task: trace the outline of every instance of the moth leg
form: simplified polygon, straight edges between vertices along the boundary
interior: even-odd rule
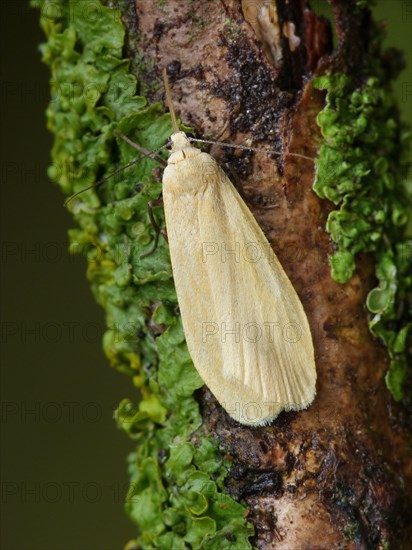
[[[161,228],[158,224],[154,217],[153,212],[154,207],[163,206],[163,200],[160,196],[159,198],[148,201],[148,213],[150,221],[155,232],[155,240],[153,246],[146,252],[140,255],[140,259],[146,257],[154,253],[157,248],[159,240],[160,234],[164,237],[167,243],[167,235],[166,230]]]
[[[127,143],[133,148],[143,155],[148,156],[154,159],[160,164],[165,167],[167,166],[167,162],[155,153],[147,150],[146,148],[142,147],[134,142],[129,138],[121,132],[115,129],[114,135],[120,138]]]

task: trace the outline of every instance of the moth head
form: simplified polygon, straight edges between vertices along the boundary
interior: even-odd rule
[[[186,135],[183,131],[179,132],[173,133],[171,137],[172,147],[172,152],[174,152],[182,150],[187,148],[191,148],[192,146]]]
[[[177,132],[171,135],[172,149],[172,153],[168,160],[168,164],[175,164],[184,160],[191,157],[194,157],[200,154],[202,152],[200,150],[192,146],[189,140],[184,132]]]

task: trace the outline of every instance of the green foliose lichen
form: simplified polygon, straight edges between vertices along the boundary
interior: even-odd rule
[[[324,139],[319,151],[314,189],[319,196],[331,200],[338,208],[329,214],[326,227],[338,248],[330,260],[333,278],[343,284],[350,279],[356,267],[355,257],[362,252],[373,253],[378,286],[368,294],[366,305],[371,315],[369,324],[371,332],[382,340],[389,352],[390,368],[386,377],[387,386],[396,400],[402,399],[406,393],[405,383],[409,373],[412,325],[412,225],[407,223],[412,211],[411,182],[407,180],[411,170],[407,158],[410,133],[400,122],[396,103],[390,86],[391,74],[380,49],[383,36],[376,28],[375,41],[370,44],[369,59],[362,81],[356,83],[345,74],[335,73],[315,78],[315,87],[327,91],[325,108],[318,114],[318,122]]]
[[[113,367],[131,376],[134,384],[133,399],[123,399],[116,413],[117,422],[137,443],[136,451],[128,458],[131,486],[126,504],[127,511],[139,529],[139,537],[128,546],[146,549],[248,549],[253,528],[245,519],[246,507],[232,499],[225,491],[224,480],[230,466],[224,459],[214,439],[203,434],[198,406],[193,394],[203,383],[193,365],[187,349],[179,315],[167,246],[161,240],[155,254],[141,259],[141,254],[151,247],[154,237],[147,211],[148,200],[158,197],[161,187],[153,174],[157,163],[147,158],[98,187],[81,194],[69,206],[80,228],[70,230],[71,252],[85,254],[88,261],[87,275],[96,300],[105,309],[107,328],[103,342],[105,352]],[[41,10],[41,24],[47,36],[47,43],[42,46],[43,59],[51,68],[52,99],[47,110],[48,127],[55,137],[49,174],[67,196],[80,191],[134,159],[137,152],[114,136],[118,129],[146,149],[153,150],[164,144],[172,132],[170,118],[159,104],[148,105],[146,99],[136,94],[138,82],[129,71],[129,61],[123,58],[124,30],[120,11],[99,0],[32,0],[32,4]],[[160,208],[157,215],[161,224],[164,220]]]

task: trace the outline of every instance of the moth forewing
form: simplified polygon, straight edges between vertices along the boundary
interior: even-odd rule
[[[166,222],[174,279],[188,348],[196,368],[207,385],[224,408],[235,420],[248,425],[260,425],[270,422],[283,410],[298,410],[306,408],[315,396],[316,372],[311,334],[306,315],[296,292],[255,219],[227,177],[211,156],[192,147],[183,131],[172,135],[172,152],[163,176],[163,194]]]

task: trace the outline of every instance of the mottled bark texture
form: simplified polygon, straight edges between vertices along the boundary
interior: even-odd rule
[[[253,543],[260,549],[412,548],[406,532],[410,521],[407,497],[412,465],[408,463],[406,415],[393,401],[383,382],[388,365],[387,351],[370,335],[364,305],[366,295],[374,283],[373,266],[367,256],[359,258],[357,272],[345,286],[332,280],[328,258],[333,251],[329,234],[325,230],[326,216],[334,206],[313,193],[314,163],[285,155],[281,161],[265,152],[248,155],[213,146],[211,152],[221,164],[228,164],[248,204],[265,233],[303,302],[313,332],[318,376],[317,396],[311,408],[301,413],[282,413],[271,426],[252,430],[232,421],[206,388],[199,393],[204,421],[233,463],[227,483],[230,493],[249,504],[249,518],[257,530]],[[162,100],[161,69],[167,66],[178,116],[202,138],[273,148],[283,153],[294,152],[316,158],[320,137],[315,117],[324,104],[324,95],[311,86],[312,77],[329,69],[344,71],[356,78],[363,66],[363,54],[370,30],[368,12],[362,17],[354,16],[353,4],[347,0],[333,1],[338,48],[332,49],[330,24],[310,11],[304,0],[251,1],[245,0],[167,0],[163,2],[136,0],[127,17],[130,53],[149,99]]]

